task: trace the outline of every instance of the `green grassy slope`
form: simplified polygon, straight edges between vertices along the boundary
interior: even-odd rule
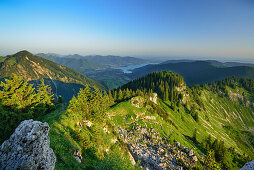
[[[191,115],[187,113],[183,107],[178,108],[180,111],[174,111],[169,107],[167,102],[160,100],[160,105],[168,114],[174,125],[167,122],[158,115],[150,112],[145,108],[135,108],[128,102],[122,102],[108,111],[108,113],[116,126],[120,126],[124,128],[129,129],[135,126],[139,126],[147,128],[152,128],[159,132],[162,137],[167,138],[170,143],[177,141],[188,148],[192,148],[197,155],[207,154],[204,149],[199,145],[198,145],[191,140],[195,129],[197,129],[197,139],[199,143],[202,143],[210,134],[212,138],[212,142],[216,139],[224,141],[226,147],[228,148],[232,147],[239,153],[242,155],[249,155],[253,160],[254,156],[254,146],[253,139],[254,135],[253,131],[254,123],[254,115],[252,110],[238,104],[233,103],[227,99],[218,97],[218,96],[206,91],[204,91],[202,95],[205,105],[205,111],[199,111],[199,122],[196,122]],[[231,163],[231,168],[238,169],[239,165],[232,163],[232,156],[228,154],[227,158]],[[144,119],[148,116],[153,116],[157,119],[154,120]]]
[[[161,137],[168,139],[168,142],[172,144],[177,141],[186,147],[193,149],[195,154],[199,155],[199,158],[202,159],[200,155],[204,154],[204,150],[197,145],[190,139],[196,127],[197,131],[197,141],[202,142],[209,134],[212,136],[212,140],[216,139],[225,141],[226,148],[233,147],[241,154],[246,154],[254,158],[254,152],[253,143],[251,143],[251,137],[253,137],[253,132],[250,131],[254,128],[254,118],[253,111],[236,103],[235,104],[226,98],[222,98],[208,91],[203,91],[201,96],[203,99],[205,106],[205,110],[199,111],[199,122],[196,122],[191,115],[187,113],[183,107],[179,107],[176,112],[167,106],[171,103],[158,100],[160,107],[164,109],[168,114],[169,119],[172,120],[173,124],[166,121],[157,114],[150,111],[147,107],[137,108],[131,105],[129,101],[122,102],[112,107],[106,111],[107,118],[106,123],[100,126],[101,134],[103,141],[98,150],[81,150],[82,144],[75,138],[75,134],[80,133],[80,128],[76,123],[83,119],[80,117],[73,117],[66,112],[61,108],[59,108],[54,112],[40,119],[42,121],[48,122],[51,128],[50,132],[51,146],[54,150],[57,156],[57,160],[56,169],[69,168],[82,169],[86,164],[89,169],[98,166],[100,161],[105,160],[105,156],[109,154],[104,151],[108,148],[111,151],[124,152],[124,147],[122,147],[120,142],[112,143],[111,139],[116,139],[120,140],[115,131],[119,126],[125,129],[131,129],[136,126],[148,128],[152,128],[159,133]],[[80,165],[72,156],[72,155],[76,148],[79,148],[83,154],[84,159]],[[103,127],[107,127],[111,133],[110,134],[104,133],[102,129]],[[155,119],[149,119],[149,117],[155,117]],[[236,165],[231,165],[236,168]]]
[[[118,139],[118,136],[114,133],[114,128],[110,127],[111,123],[106,121],[105,124],[96,125],[94,122],[91,127],[87,127],[83,124],[84,128],[80,127],[77,123],[83,120],[81,117],[74,117],[67,112],[65,106],[58,106],[58,108],[53,112],[45,116],[39,118],[38,120],[49,123],[51,129],[49,134],[50,138],[50,144],[56,155],[57,159],[55,170],[66,169],[111,169],[114,167],[113,169],[134,169],[134,167],[129,160],[128,154],[126,152],[127,148],[120,140],[115,143],[111,140]],[[88,135],[92,146],[86,149],[82,149],[84,144],[78,137],[79,135],[84,137]],[[73,154],[76,149],[79,149],[82,154],[83,159],[81,163],[78,163],[76,159],[73,156]],[[105,133],[103,129],[105,127],[108,129],[109,133]],[[95,137],[95,133],[99,133],[97,137]]]
[[[199,160],[198,167],[202,168],[209,152],[209,148],[216,152],[216,160],[223,168],[237,169],[243,166],[246,161],[250,159],[254,159],[254,125],[253,88],[248,86],[254,83],[249,79],[239,79],[233,78],[207,85],[194,87],[191,89],[186,86],[182,78],[177,75],[170,72],[166,73],[161,72],[153,74],[147,76],[147,80],[141,79],[132,82],[133,86],[139,87],[139,81],[144,84],[143,90],[132,91],[132,96],[137,96],[134,98],[123,97],[128,95],[124,88],[114,91],[113,94],[117,103],[105,111],[106,115],[102,115],[103,121],[91,119],[92,126],[87,125],[84,121],[84,116],[90,120],[89,117],[96,114],[92,113],[86,116],[89,110],[83,111],[89,107],[83,108],[81,104],[89,95],[86,91],[83,95],[84,98],[74,99],[66,112],[63,108],[40,119],[40,120],[49,122],[51,129],[50,135],[52,143],[52,147],[56,153],[57,157],[57,168],[76,166],[78,170],[82,166],[94,169],[103,166],[113,167],[111,165],[122,168],[123,167],[134,168],[128,159],[128,147],[136,145],[132,143],[130,144],[119,134],[119,129],[129,130],[127,136],[132,135],[133,138],[140,135],[135,132],[136,128],[143,128],[154,131],[158,134],[161,141],[169,143],[171,148],[171,153],[176,155],[179,165],[181,161],[178,154],[185,150],[180,148],[176,149],[176,141],[185,147],[192,149]],[[172,100],[168,97],[162,99],[158,98],[156,104],[149,100],[151,96],[157,96],[151,93],[143,93],[150,91],[149,83],[153,84],[157,79],[163,84],[167,79],[175,82],[172,88],[178,92]],[[149,144],[137,138],[137,142],[153,149],[154,144],[164,147],[166,144],[161,144],[157,137],[147,137],[154,141]],[[73,152],[78,148],[84,158],[80,165],[72,156]],[[218,156],[223,154],[216,151],[216,139],[219,143],[217,146],[223,150],[225,144],[226,150],[222,159]],[[215,146],[210,146],[207,150],[207,140]],[[155,80],[151,79],[154,74],[158,77]],[[191,167],[192,165],[186,163],[185,167]],[[115,160],[110,166],[106,162],[111,162]],[[160,93],[168,91],[161,89]],[[156,91],[157,85],[154,85],[155,89],[151,90]],[[196,134],[196,141],[195,139],[193,134]],[[140,105],[135,107],[135,103]],[[163,94],[159,94],[158,96],[163,96]],[[211,139],[207,138],[211,135]]]

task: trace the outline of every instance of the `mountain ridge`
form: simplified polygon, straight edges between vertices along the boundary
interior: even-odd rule
[[[42,78],[46,79],[48,84],[49,82],[51,86],[55,86],[55,94],[62,93],[57,91],[57,85],[61,85],[60,89],[62,86],[67,96],[68,90],[74,88],[77,93],[80,87],[84,87],[87,83],[90,86],[95,86],[101,89],[105,89],[105,87],[99,83],[93,80],[88,78],[84,75],[77,71],[67,67],[55,63],[51,61],[37,56],[25,50],[24,50],[12,55],[8,55],[5,59],[1,64],[0,69],[0,78],[2,79],[10,77],[11,74],[15,74],[20,75],[27,81],[38,82]],[[73,94],[69,94],[67,98],[70,100]]]
[[[226,79],[224,78],[235,76],[245,78],[254,78],[254,67],[243,66],[225,67],[218,67],[214,66],[211,62],[203,61],[196,61],[192,62],[188,62],[172,63],[163,64],[149,65],[136,69],[133,70],[133,75],[129,75],[134,79],[145,75],[151,72],[158,71],[163,71],[170,70],[179,74],[184,77],[188,85],[201,84],[207,83],[211,82]]]

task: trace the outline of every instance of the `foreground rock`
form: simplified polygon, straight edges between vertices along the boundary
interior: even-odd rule
[[[253,170],[254,168],[254,159],[253,161],[247,163],[239,170]]]
[[[14,169],[42,169],[53,170],[55,166],[56,159],[55,155],[53,151],[50,147],[50,140],[48,134],[50,128],[48,124],[37,121],[29,120],[25,120],[17,127],[15,131],[8,140],[3,143],[0,148],[0,169],[7,169],[5,170]]]

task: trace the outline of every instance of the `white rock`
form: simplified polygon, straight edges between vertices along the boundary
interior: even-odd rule
[[[252,160],[252,161],[245,164],[240,170],[254,170],[254,160]]]
[[[50,128],[48,124],[37,121],[30,120],[26,120],[20,123],[20,124],[10,138],[3,143],[0,148],[0,169],[7,169],[5,170],[14,169],[42,169],[53,170],[55,166],[56,157],[53,151],[50,147],[50,140],[48,134]]]

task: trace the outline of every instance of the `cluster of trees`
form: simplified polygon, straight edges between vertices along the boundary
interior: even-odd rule
[[[229,148],[226,147],[224,143],[224,141],[221,141],[217,139],[213,140],[212,139],[211,135],[210,135],[201,142],[199,143],[197,140],[196,135],[197,133],[195,129],[192,140],[195,138],[195,142],[194,139],[193,141],[197,144],[207,153],[207,157],[205,163],[205,167],[208,168],[213,165],[209,165],[212,161],[215,166],[217,164],[218,164],[225,169],[231,169],[235,166],[234,165],[237,167],[241,167],[247,162],[251,159],[250,158],[243,155],[241,155],[235,151],[235,149],[231,147]]]
[[[204,89],[215,93],[219,95],[221,97],[229,97],[228,91],[226,88],[227,86],[232,88],[235,89],[236,87],[243,88],[249,92],[249,94],[253,96],[249,99],[254,101],[254,79],[243,78],[239,78],[232,76],[234,77],[224,79],[224,80],[208,83],[201,85],[196,85],[191,88],[192,93],[192,97],[195,101],[200,107],[201,108],[205,109],[204,105],[202,101],[199,96]],[[245,104],[247,103],[243,103],[241,104]],[[244,96],[244,93],[243,94]]]
[[[136,96],[148,97],[152,92],[152,90],[148,91],[148,92],[140,90],[141,89],[134,90],[130,89],[130,90],[127,88],[122,90],[121,88],[111,91],[110,89],[108,92],[104,91],[102,92],[97,88],[95,86],[92,88],[87,85],[84,89],[80,89],[79,93],[78,93],[77,97],[74,96],[70,101],[68,107],[68,112],[73,115],[81,115],[82,119],[89,120],[94,120],[103,119],[104,113],[108,108],[116,103],[129,99]]]
[[[115,104],[115,99],[120,101],[125,99],[124,94],[126,94],[126,91],[117,92],[113,92],[109,91],[108,94],[106,91],[102,92],[97,88],[95,86],[92,88],[87,85],[84,89],[81,89],[76,98],[75,95],[69,103],[67,110],[67,114],[75,120],[79,120],[80,124],[75,126],[75,131],[72,132],[72,138],[79,143],[82,149],[82,154],[93,158],[102,161],[98,162],[93,160],[93,164],[89,163],[86,168],[91,169],[106,168],[110,169],[115,168],[129,167],[126,169],[133,169],[133,165],[129,161],[129,159],[122,154],[122,152],[120,156],[118,153],[120,151],[116,148],[111,148],[112,151],[108,153],[105,152],[106,143],[107,143],[104,130],[103,131],[102,125],[107,125],[107,130],[114,133],[113,127],[109,126],[111,124],[105,120],[105,111],[111,106]],[[87,122],[90,121],[92,125],[86,126],[87,125],[82,125],[84,120]]]
[[[53,94],[50,93],[50,87],[44,84],[44,80],[41,78],[41,84],[38,85],[36,89],[33,86],[33,84],[28,84],[28,82],[24,81],[22,76],[18,76],[14,74],[9,79],[5,79],[5,81],[2,81],[0,85],[0,132],[1,138],[0,143],[2,142],[10,136],[14,129],[18,126],[20,122],[26,119],[36,118],[49,112],[54,109],[54,101]]]
[[[87,85],[84,89],[80,89],[79,93],[78,93],[77,97],[74,96],[70,102],[69,101],[68,112],[73,115],[81,115],[83,120],[89,120],[94,121],[94,120],[98,121],[103,119],[106,108],[107,109],[114,104],[114,100],[111,93],[109,94],[105,91],[102,93],[99,89],[95,87],[91,88]]]
[[[214,152],[214,155],[216,162],[224,164],[226,164],[227,159],[226,161],[227,149],[223,141],[218,141],[218,139],[215,139],[212,143],[212,138],[210,134],[202,143],[201,145],[203,146],[203,147],[207,152],[211,150]]]
[[[136,96],[140,96],[145,97],[143,96],[147,95],[148,92],[144,91],[140,90],[141,89],[133,90],[128,88],[124,89],[119,89],[121,88],[114,90],[112,92],[112,96],[115,102],[119,102],[130,99],[131,98]],[[109,89],[109,96],[111,95],[111,91]],[[151,92],[151,91],[149,92],[150,94]]]
[[[199,85],[194,86],[194,90],[195,88],[198,92],[199,91],[203,89],[210,90],[216,93],[218,93],[223,92],[225,96],[226,94],[226,86],[228,86],[232,88],[234,88],[238,87],[243,88],[250,92],[252,94],[254,94],[254,79],[243,78],[239,78],[234,76],[233,77],[224,79],[224,80],[213,82],[208,84],[208,83],[205,84],[201,86]]]
[[[177,91],[175,87],[181,87],[185,84],[183,78],[183,77],[178,74],[171,71],[162,71],[160,72],[155,72],[151,73],[146,76],[132,81],[119,88],[122,89],[142,90],[144,94],[145,93],[152,91],[153,91],[157,93],[159,97],[165,101],[169,100],[172,103],[179,103],[179,101],[183,98],[182,94]]]

